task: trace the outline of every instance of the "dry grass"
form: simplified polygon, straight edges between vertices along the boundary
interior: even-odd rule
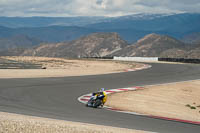
[[[0,132],[3,133],[145,133],[142,131],[132,130],[128,129],[118,128],[106,126],[100,126],[91,124],[79,123],[64,121],[51,119],[35,117],[19,115],[15,114],[6,113],[0,112]]]
[[[107,105],[116,108],[135,112],[145,114],[152,115],[169,117],[174,118],[178,118],[188,120],[196,121],[200,121],[200,80],[196,80],[198,81],[192,81],[176,83],[169,84],[163,85],[147,86],[143,88],[145,89],[140,90],[121,93],[118,93],[108,96],[108,100]]]

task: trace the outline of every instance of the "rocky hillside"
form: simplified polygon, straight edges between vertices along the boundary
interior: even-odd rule
[[[196,44],[200,43],[200,32],[197,32],[189,34],[185,36],[184,36],[182,40],[186,43],[195,44]]]
[[[187,58],[196,58],[200,59],[200,46],[196,48],[191,50],[187,53]]]
[[[126,41],[122,40],[118,34],[116,33],[94,33],[76,40],[70,42],[60,43],[54,44],[42,45],[38,47],[33,48],[33,49],[26,50],[20,55],[31,56],[39,56],[58,57],[93,57],[106,56],[111,54],[117,51],[122,49],[128,45]]]
[[[173,38],[168,36],[164,36],[156,34],[150,34],[137,41],[137,43],[130,45],[123,49],[112,54],[112,55],[121,56],[130,56],[147,57],[158,57],[162,55],[163,53],[164,52],[168,50],[177,48],[181,48],[185,47],[184,43],[181,42]]]
[[[196,59],[200,59],[200,43],[198,44],[193,44],[192,46],[183,48],[182,49],[178,48],[180,49],[177,48],[175,49],[170,49],[166,51],[163,52],[162,55],[159,56],[162,57],[167,58],[165,57],[172,58],[187,58]]]
[[[115,56],[122,56],[151,57],[155,57],[186,58],[200,58],[200,43],[188,44],[184,43],[173,38],[168,36],[155,34],[149,34],[144,37],[133,44],[129,44],[125,41],[116,33],[94,33],[87,36],[84,36],[78,39],[68,42],[56,43],[48,44],[50,43],[45,44],[41,44],[41,45],[30,48],[25,48],[15,47],[5,51],[0,51],[0,55],[11,55],[34,56],[58,57],[69,57],[73,58],[82,57],[92,57]],[[26,40],[27,44],[32,46],[33,45]]]

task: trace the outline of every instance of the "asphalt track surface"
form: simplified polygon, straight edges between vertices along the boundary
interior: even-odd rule
[[[14,113],[37,116],[66,120],[71,121],[88,123],[112,126],[133,129],[165,133],[200,133],[200,126],[198,125],[189,124],[178,122],[164,120],[151,118],[144,116],[139,116],[114,112],[102,109],[94,109],[85,107],[84,105],[78,102],[77,98],[82,95],[95,91],[102,87],[110,89],[125,87],[139,86],[173,82],[189,80],[200,79],[200,65],[188,64],[183,65],[175,64],[151,64],[152,68],[140,71],[111,74],[92,76],[67,77],[61,78],[47,78],[25,79],[0,79],[0,111]]]

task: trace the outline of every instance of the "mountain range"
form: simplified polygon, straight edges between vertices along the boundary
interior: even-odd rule
[[[190,13],[184,13],[182,14],[138,14],[126,16],[116,17],[63,17],[58,18],[54,17],[27,17],[23,18],[17,17],[0,17],[0,38],[4,37],[8,38],[12,36],[21,35],[25,35],[31,38],[36,38],[44,42],[51,42],[49,43],[58,42],[69,41],[80,38],[82,36],[88,35],[92,33],[101,32],[116,32],[124,39],[128,42],[131,43],[135,42],[141,38],[148,34],[153,33],[164,35],[172,36],[177,39],[184,40],[184,37],[196,33],[200,33],[200,24],[199,26],[200,18],[200,14]]]
[[[31,38],[25,35],[15,35],[17,36],[13,36],[9,38],[0,38],[0,50],[4,50],[12,48],[26,48],[37,45],[43,42],[35,38]]]
[[[200,46],[200,14],[182,13],[184,14],[140,14],[117,17],[76,17],[56,18],[44,17],[29,17],[25,18],[15,17],[0,17],[0,55],[23,55],[42,56],[65,57],[109,56],[148,56],[171,57],[183,57],[188,58],[192,57],[199,58]]]
[[[148,20],[162,17],[167,16],[174,15],[172,14],[135,14],[133,15],[123,16],[115,17],[91,16],[87,16],[69,17],[0,17],[0,25],[6,27],[16,28],[31,27],[39,27],[58,26],[86,26],[92,24],[104,22],[109,22],[121,20]]]
[[[200,44],[192,44],[188,45],[172,37],[164,35],[159,35],[154,33],[146,35],[146,36],[136,42],[137,43],[130,44],[122,39],[119,34],[115,33],[94,33],[69,42],[56,43],[48,44],[41,44],[41,45],[26,49],[15,49],[9,50],[5,53],[11,53],[12,50],[16,55],[25,56],[35,56],[58,57],[78,58],[89,57],[101,57],[122,56],[151,57],[155,57],[188,58],[200,58]]]

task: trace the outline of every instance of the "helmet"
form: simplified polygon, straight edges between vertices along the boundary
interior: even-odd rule
[[[101,87],[100,92],[102,92],[106,89],[102,88]]]

